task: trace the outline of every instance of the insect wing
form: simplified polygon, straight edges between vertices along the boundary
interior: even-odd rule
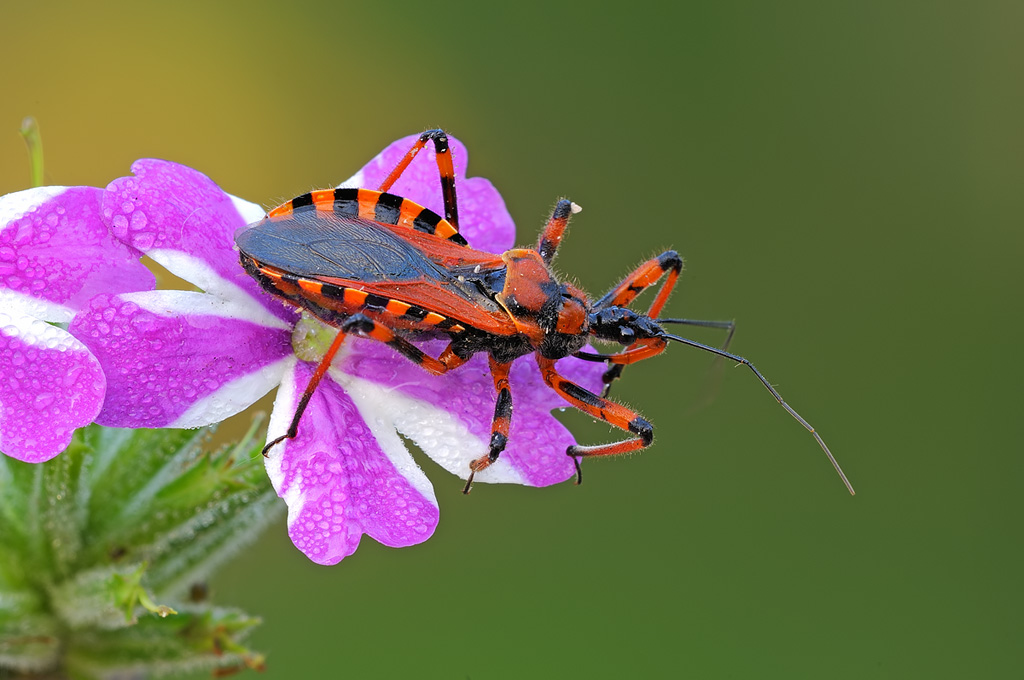
[[[386,228],[370,220],[310,210],[293,213],[288,216],[267,218],[238,233],[234,239],[240,250],[264,264],[301,277],[333,277],[355,281],[405,280],[423,278],[445,280],[451,277],[415,247]]]
[[[485,293],[486,286],[477,285],[477,274],[484,275],[504,265],[499,257],[470,249],[430,235],[411,231],[405,234],[392,227],[362,218],[309,209],[266,218],[237,233],[235,239],[240,250],[264,267],[322,284],[330,284],[337,298],[346,287],[383,298],[396,300],[461,321],[465,325],[485,332],[506,335],[516,332],[514,326],[500,307]],[[341,312],[322,286],[316,304]],[[453,271],[445,263],[456,265]]]

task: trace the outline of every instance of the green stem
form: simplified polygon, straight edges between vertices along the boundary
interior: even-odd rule
[[[31,187],[38,187],[44,185],[43,150],[39,126],[35,118],[28,115],[23,121],[20,129],[20,133],[28,146],[31,178]]]

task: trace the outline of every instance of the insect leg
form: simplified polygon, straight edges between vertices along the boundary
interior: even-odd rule
[[[470,492],[475,474],[480,471],[485,469],[495,462],[507,444],[513,404],[508,378],[511,363],[499,363],[491,356],[490,361],[490,368],[495,388],[498,394],[492,424],[492,432],[488,453],[470,462],[470,474],[463,491],[465,495]]]
[[[458,230],[457,197],[456,199],[455,175],[447,135],[442,129],[433,129],[423,133],[377,189],[382,192],[387,192],[407,168],[411,162],[428,141],[433,141],[440,178],[446,220]]]
[[[270,449],[285,439],[292,439],[296,437],[299,423],[304,412],[319,383],[323,377],[341,346],[346,334],[344,331],[339,331],[315,370],[301,397],[288,429],[285,434],[267,443],[262,450],[262,455],[266,457]]]
[[[681,273],[683,262],[677,252],[669,250],[642,264],[619,284],[600,299],[594,305],[595,310],[616,306],[628,306],[645,289],[657,283],[667,271],[668,275],[658,292],[647,313],[652,319],[656,319],[666,303]],[[611,365],[601,378],[606,386],[603,396],[607,397],[610,392],[611,384],[620,377],[625,364],[629,362]],[[634,343],[627,351],[637,348],[640,343]],[[640,357],[653,356],[657,352]]]
[[[406,339],[396,334],[393,330],[361,313],[357,313],[348,318],[342,325],[342,331],[346,333],[355,333],[385,343],[415,363],[434,375],[440,375],[465,363],[470,357],[461,357],[454,352],[450,343],[437,359],[426,354]]]
[[[668,343],[664,338],[649,338],[632,343],[625,351],[607,354],[600,354],[580,351],[573,356],[590,361],[604,361],[620,367],[634,363],[657,355],[663,352]]]
[[[580,206],[566,199],[560,199],[556,205],[539,239],[537,249],[545,263],[550,264],[553,259],[559,246],[571,215],[581,211]]]
[[[599,456],[623,454],[649,446],[653,439],[653,426],[634,411],[620,404],[605,399],[567,380],[557,373],[554,361],[538,356],[537,360],[544,381],[561,396],[578,409],[625,431],[633,433],[636,438],[608,444],[592,446],[570,446],[565,453],[573,458],[576,468],[578,485],[582,480],[580,458],[586,456]]]
[[[677,252],[669,250],[642,264],[619,284],[593,304],[595,310],[616,306],[628,306],[642,292],[648,287],[658,282],[667,271],[668,276],[646,314],[652,318],[657,318],[673,289],[682,270],[683,262]]]

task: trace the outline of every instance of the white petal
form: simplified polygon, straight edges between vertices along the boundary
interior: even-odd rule
[[[394,431],[398,431],[411,439],[433,460],[447,470],[463,479],[469,478],[469,462],[487,453],[489,443],[477,437],[454,415],[425,401],[416,399],[401,392],[364,379],[350,376],[332,368],[330,374],[346,391],[385,450],[389,451],[384,442],[389,435],[402,444]],[[525,484],[523,477],[507,460],[499,457],[498,461],[476,475],[475,482]]]

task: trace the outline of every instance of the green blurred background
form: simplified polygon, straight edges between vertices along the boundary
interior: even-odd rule
[[[269,654],[268,678],[375,677],[1020,678],[1022,652],[1021,449],[1021,309],[1024,197],[1024,7],[1018,2],[625,3],[610,11],[589,4],[407,3],[4,3],[0,12],[0,193],[27,186],[27,159],[17,128],[28,113],[43,125],[47,183],[104,185],[141,156],[165,157],[202,169],[228,190],[265,205],[344,179],[392,139],[441,125],[470,146],[470,173],[494,180],[529,244],[556,198],[569,195],[584,207],[562,249],[557,268],[597,294],[642,259],[673,246],[689,265],[668,311],[673,315],[738,320],[734,349],[752,360],[829,442],[859,492],[849,497],[811,437],[781,410],[747,370],[726,367],[721,387],[708,405],[710,356],[681,347],[629,371],[617,394],[657,424],[657,446],[640,456],[590,463],[585,485],[538,489],[481,486],[467,499],[457,480],[425,460],[443,511],[435,538],[418,547],[393,551],[366,539],[356,554],[335,567],[316,567],[290,546],[281,522],[213,579],[214,597],[266,617],[252,643]],[[566,418],[584,442],[609,441],[617,434],[568,412]]]

